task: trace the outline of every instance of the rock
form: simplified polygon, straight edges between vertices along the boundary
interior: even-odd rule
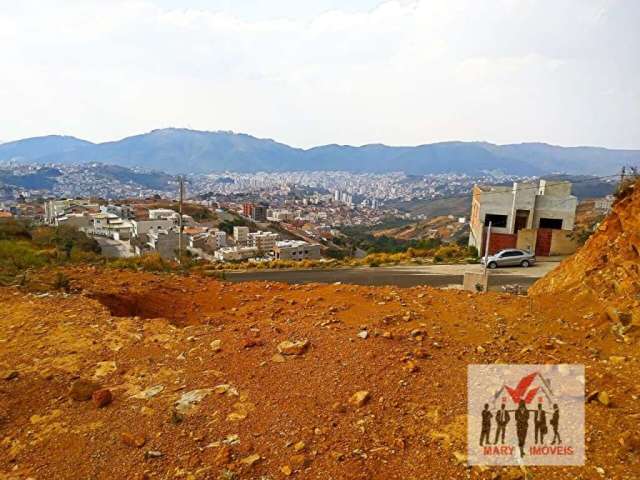
[[[132,396],[131,398],[140,399],[147,399],[147,400],[156,396],[164,390],[164,385],[155,385],[144,390]]]
[[[174,407],[171,410],[169,419],[172,424],[177,425],[183,422],[184,420],[184,415],[176,411]]]
[[[299,452],[305,449],[306,447],[305,443],[302,441],[296,442],[293,446],[294,451]]]
[[[275,363],[281,363],[285,362],[285,357],[279,353],[275,353],[271,358],[271,360]]]
[[[79,401],[87,401],[91,399],[94,392],[100,389],[100,386],[97,384],[88,380],[82,379],[78,379],[71,384],[69,392],[69,396],[74,400]]]
[[[609,406],[611,402],[608,393],[605,391],[600,391],[597,395],[597,399],[601,404],[605,406]]]
[[[256,463],[261,460],[261,456],[259,454],[255,453],[241,459],[240,462],[241,463],[250,467],[254,465]]]
[[[199,389],[190,391],[183,394],[180,399],[176,401],[174,405],[176,411],[180,414],[186,414],[190,412],[194,407],[197,404],[214,390],[208,387],[207,389]]]
[[[278,352],[284,355],[300,355],[304,353],[308,349],[309,345],[309,341],[305,339],[301,341],[291,341],[287,340],[280,343],[277,347]]]
[[[465,464],[467,463],[467,455],[463,453],[457,451],[453,452],[453,454],[458,463]]]
[[[368,337],[368,331],[364,330],[362,330],[356,335],[360,338],[365,339]]]
[[[264,345],[264,342],[260,339],[250,338],[246,338],[243,342],[243,348],[248,349],[255,347],[262,346]]]
[[[232,459],[231,454],[231,450],[228,446],[224,445],[219,448],[214,460],[215,465],[222,467],[227,465],[231,463]]]
[[[353,394],[350,398],[349,403],[359,408],[365,405],[369,401],[370,397],[370,391],[361,390]]]
[[[303,468],[309,465],[309,461],[307,457],[303,454],[297,454],[299,455],[294,455],[290,457],[290,463],[296,468]]]
[[[225,394],[228,396],[238,396],[239,394],[238,390],[236,388],[229,384],[222,384],[218,385],[213,388],[213,392],[220,395]]]
[[[150,451],[145,452],[145,456],[147,459],[151,459],[160,458],[164,455],[159,451],[154,451],[150,450]]]
[[[98,380],[109,375],[117,370],[116,361],[104,361],[102,362],[98,362],[96,366],[96,370],[94,374],[94,379]]]
[[[142,434],[134,434],[127,432],[121,433],[121,439],[124,444],[128,446],[133,447],[140,448],[145,445],[146,441],[146,437]]]
[[[0,378],[3,380],[8,381],[16,378],[19,376],[19,372],[15,370],[6,370],[1,373],[0,374]]]
[[[292,473],[293,472],[291,467],[289,465],[285,465],[281,467],[280,468],[280,472],[286,476],[290,476]]]
[[[384,331],[386,332],[383,332],[382,337],[386,339],[392,339],[393,337],[392,333],[388,331]]]
[[[626,358],[627,357],[621,356],[610,356],[609,358],[609,362],[612,364],[620,364],[625,362]]]
[[[414,361],[411,360],[406,363],[405,368],[408,372],[413,373],[415,373],[419,371],[419,367],[417,363]]]
[[[422,359],[426,359],[430,357],[430,355],[426,349],[422,347],[414,349],[413,354],[415,358]]]
[[[247,413],[245,412],[231,412],[226,416],[227,421],[231,421],[232,422],[237,421],[241,421],[247,418]]]
[[[338,413],[345,413],[347,410],[346,406],[342,403],[338,402],[335,402],[332,406],[332,410]]]
[[[113,398],[112,392],[108,389],[100,389],[93,392],[92,397],[93,402],[97,408],[101,408],[108,405],[112,402]]]
[[[632,316],[631,313],[625,312],[621,312],[613,307],[609,306],[605,311],[606,316],[613,322],[623,324],[621,325],[626,326],[630,324],[632,320]]]
[[[217,352],[221,351],[222,347],[222,343],[221,340],[217,339],[215,340],[213,340],[210,344],[211,349],[215,352]]]
[[[476,349],[477,353],[481,353],[480,354],[486,353],[486,349],[482,346],[478,345]]]

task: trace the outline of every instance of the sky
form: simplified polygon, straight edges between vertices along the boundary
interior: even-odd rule
[[[640,148],[640,0],[51,0],[0,0],[0,142],[48,134],[72,135],[96,142],[114,140],[159,128],[172,127],[243,132],[301,147],[333,143],[359,145],[370,143],[413,145],[449,140],[486,141],[503,144],[536,141],[568,146],[593,145],[620,148]]]

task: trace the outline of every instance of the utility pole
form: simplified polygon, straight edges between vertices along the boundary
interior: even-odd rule
[[[487,235],[485,247],[484,258],[484,273],[486,276],[487,272],[487,269],[488,255],[490,240],[492,222],[490,221],[488,226],[487,229]]]
[[[184,188],[184,180],[181,175],[179,178],[179,227],[178,250],[178,263],[181,264],[182,258],[182,250],[183,244],[182,246],[183,226],[183,210]]]

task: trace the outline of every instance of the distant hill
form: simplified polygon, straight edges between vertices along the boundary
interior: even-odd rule
[[[94,144],[84,140],[69,136],[49,135],[51,136],[36,137],[4,143],[0,143],[0,161],[7,160],[21,160],[36,161],[42,157],[53,155],[58,155],[77,150]]]
[[[175,189],[175,178],[165,173],[159,172],[141,172],[114,165],[92,164],[81,170],[85,181],[105,183],[111,185],[126,184],[135,185],[141,188],[167,191]],[[61,171],[55,168],[42,167],[25,174],[13,174],[10,168],[4,168],[0,166],[0,187],[17,187],[32,190],[51,190],[56,185],[58,178],[64,175]]]
[[[170,173],[202,173],[218,171],[280,171],[343,170],[355,172],[376,172],[403,171],[409,174],[461,173],[476,174],[492,171],[521,175],[541,175],[557,173],[606,175],[616,173],[622,165],[640,164],[640,150],[616,150],[594,147],[561,147],[538,143],[499,145],[482,142],[447,142],[408,147],[396,147],[374,144],[359,147],[338,145],[327,145],[304,150],[266,139],[230,132],[210,132],[170,128],[130,137],[117,141],[95,144],[71,137],[39,137],[0,145],[0,160],[16,159],[49,163],[74,163],[97,162],[128,167],[139,167],[150,170],[160,170]]]

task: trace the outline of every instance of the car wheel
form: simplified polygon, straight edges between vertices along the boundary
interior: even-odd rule
[[[521,266],[525,268],[528,268],[530,266],[530,262],[528,260],[524,260],[521,262]]]
[[[495,262],[491,262],[488,264],[488,268],[493,269],[497,268],[497,263]]]

